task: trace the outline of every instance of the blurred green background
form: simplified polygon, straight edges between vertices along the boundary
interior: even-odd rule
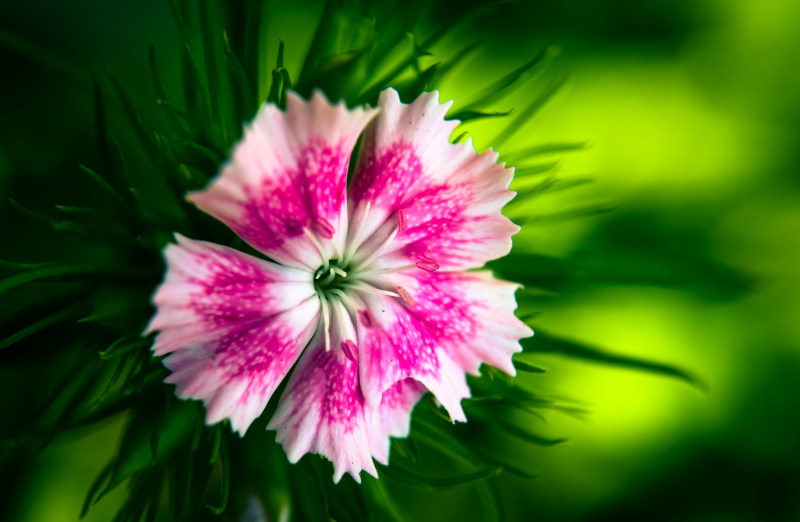
[[[614,212],[574,220],[534,219],[516,239],[516,249],[570,259],[580,274],[557,295],[534,296],[542,329],[618,352],[677,364],[700,376],[709,386],[705,394],[677,380],[547,355],[535,360],[549,372],[535,377],[537,386],[579,404],[589,412],[578,416],[551,414],[539,428],[544,434],[569,437],[570,442],[553,448],[534,448],[523,459],[533,462],[540,479],[531,481],[504,474],[499,481],[509,520],[609,521],[614,520],[800,520],[800,306],[800,95],[800,3],[791,1],[570,1],[562,2],[520,2],[507,5],[440,45],[444,57],[474,40],[483,40],[483,48],[442,87],[443,98],[458,100],[554,43],[560,51],[548,73],[496,108],[503,111],[522,104],[558,74],[569,73],[566,85],[534,119],[498,148],[502,153],[550,142],[589,142],[585,150],[544,159],[560,162],[564,178],[592,177],[594,182],[572,190],[548,194],[517,208],[515,217],[545,216],[592,204],[615,206]],[[0,217],[3,223],[0,257],[19,261],[22,254],[45,260],[59,244],[36,226],[22,223],[6,201],[10,195],[34,207],[90,199],[76,165],[96,158],[90,70],[102,71],[109,63],[131,92],[151,90],[147,76],[147,41],[154,39],[164,71],[177,64],[177,33],[165,1],[107,2],[85,1],[0,5],[0,54],[4,68],[0,87]],[[2,479],[8,484],[0,495],[10,521],[76,521],[85,492],[114,449],[122,421],[55,440],[29,468]],[[287,68],[298,67],[321,11],[317,2],[292,2],[270,6],[268,57],[274,56],[278,36],[287,42]],[[408,511],[430,520],[466,518],[474,507],[469,487],[429,495],[409,490]],[[495,146],[499,123],[491,119],[469,127],[479,148]],[[119,490],[95,505],[85,520],[110,520],[121,497]],[[440,22],[464,7],[464,2],[438,2],[433,12]],[[660,268],[683,277],[659,280]],[[615,274],[593,269],[617,265]]]

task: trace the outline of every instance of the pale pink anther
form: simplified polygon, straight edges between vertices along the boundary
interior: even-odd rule
[[[180,237],[165,249],[167,272],[152,301],[157,310],[146,331],[158,331],[152,351],[163,359],[179,397],[203,400],[208,424],[229,418],[232,428],[242,435],[262,412],[285,377],[292,373],[268,426],[293,463],[308,453],[319,453],[332,461],[336,482],[347,472],[358,482],[362,471],[378,476],[373,460],[388,465],[390,437],[407,437],[412,409],[424,393],[431,392],[454,421],[467,421],[460,402],[470,396],[465,374],[478,372],[482,364],[491,364],[513,375],[512,354],[520,350],[519,339],[533,334],[514,314],[516,285],[497,280],[487,271],[467,271],[508,253],[516,226],[501,214],[502,206],[515,195],[507,189],[513,172],[497,162],[496,152],[476,153],[470,142],[454,144],[448,140],[458,122],[444,119],[451,103],[439,103],[437,92],[423,93],[411,104],[402,104],[396,91],[384,90],[375,109],[333,105],[318,91],[307,101],[290,92],[285,113],[270,103],[262,108],[220,172],[205,190],[188,195],[189,201],[221,220],[271,262],[224,247]],[[359,137],[362,143],[350,186],[347,182],[351,153]]]
[[[336,230],[330,222],[325,219],[319,219],[316,224],[317,224],[317,230],[321,236],[326,239],[330,239],[333,237]]]
[[[437,271],[440,267],[440,265],[431,259],[426,256],[419,254],[417,257],[418,261],[416,264],[417,267],[428,272],[433,272]]]
[[[400,297],[407,305],[412,307],[415,305],[415,301],[411,296],[406,289],[401,286],[396,286],[396,290]]]

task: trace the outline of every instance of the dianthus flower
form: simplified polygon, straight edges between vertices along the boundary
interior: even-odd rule
[[[270,103],[263,107],[233,151],[231,159],[208,188],[187,197],[202,210],[221,220],[244,240],[271,260],[261,259],[227,247],[180,237],[165,249],[167,272],[153,299],[157,310],[146,331],[159,331],[152,349],[172,372],[165,382],[176,384],[178,396],[205,402],[207,424],[229,419],[233,429],[242,435],[263,411],[278,385],[292,372],[269,425],[293,463],[310,451],[331,459],[336,483],[346,471],[359,481],[362,469],[377,477],[373,459],[388,464],[390,437],[408,436],[411,410],[424,393],[429,390],[455,421],[466,421],[460,402],[470,396],[465,373],[477,374],[483,362],[513,375],[512,354],[520,350],[519,339],[533,333],[514,316],[516,285],[495,279],[489,271],[469,271],[508,253],[518,227],[501,215],[501,209],[515,194],[507,188],[514,172],[498,162],[494,150],[477,155],[470,141],[455,145],[448,140],[458,121],[443,119],[452,102],[439,104],[437,92],[423,93],[411,104],[402,104],[396,91],[387,89],[381,95],[376,109],[331,105],[319,91],[308,102],[290,92],[285,113]],[[361,145],[352,178],[348,183],[349,159],[360,135]]]

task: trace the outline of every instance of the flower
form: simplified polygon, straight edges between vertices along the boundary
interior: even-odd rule
[[[362,469],[377,477],[373,459],[388,464],[390,436],[407,437],[411,411],[424,392],[430,391],[455,421],[467,421],[459,402],[470,395],[465,373],[477,374],[483,362],[514,375],[511,355],[520,350],[519,339],[533,334],[514,314],[516,285],[495,279],[488,271],[469,271],[510,252],[512,235],[520,229],[501,214],[501,209],[515,194],[507,188],[514,172],[498,162],[494,150],[477,155],[470,141],[455,145],[448,140],[458,121],[443,119],[452,102],[439,104],[437,92],[423,93],[411,104],[402,104],[396,90],[383,91],[376,109],[331,105],[319,91],[308,102],[290,92],[286,113],[269,103],[259,112],[218,177],[204,190],[187,196],[199,208],[217,218],[272,261],[261,259],[230,248],[177,236],[177,244],[166,247],[167,275],[152,299],[157,310],[146,331],[159,331],[152,350],[172,372],[165,382],[174,383],[179,397],[204,400],[209,425],[227,418],[241,435],[263,411],[279,384],[295,367],[269,424],[293,463],[311,451],[332,460],[336,483],[346,471],[359,483]],[[347,180],[350,157],[360,135],[362,140],[352,181]]]

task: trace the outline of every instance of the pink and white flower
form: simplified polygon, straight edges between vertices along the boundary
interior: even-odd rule
[[[519,339],[533,334],[514,314],[516,285],[495,279],[488,271],[471,271],[509,252],[517,227],[501,214],[501,209],[515,194],[507,189],[514,171],[499,164],[494,150],[477,155],[470,141],[455,145],[448,140],[458,122],[444,119],[451,103],[439,104],[437,92],[424,93],[411,104],[402,104],[395,90],[383,91],[376,109],[331,105],[319,91],[308,102],[290,92],[285,113],[270,103],[259,112],[223,170],[207,189],[190,195],[189,200],[221,221],[270,260],[261,259],[226,247],[181,237],[165,249],[167,272],[153,299],[157,311],[146,332],[159,331],[153,349],[172,373],[165,381],[176,385],[179,397],[204,400],[207,424],[229,419],[233,429],[242,435],[262,412],[282,380],[292,373],[269,425],[293,463],[307,453],[320,453],[333,462],[335,482],[347,471],[359,482],[362,469],[377,477],[373,459],[388,464],[390,437],[407,437],[411,411],[425,391],[430,391],[456,421],[466,421],[460,402],[471,395],[464,374],[477,374],[483,362],[515,374],[511,355],[520,350]],[[352,180],[348,183],[349,158],[360,136],[361,145]]]

